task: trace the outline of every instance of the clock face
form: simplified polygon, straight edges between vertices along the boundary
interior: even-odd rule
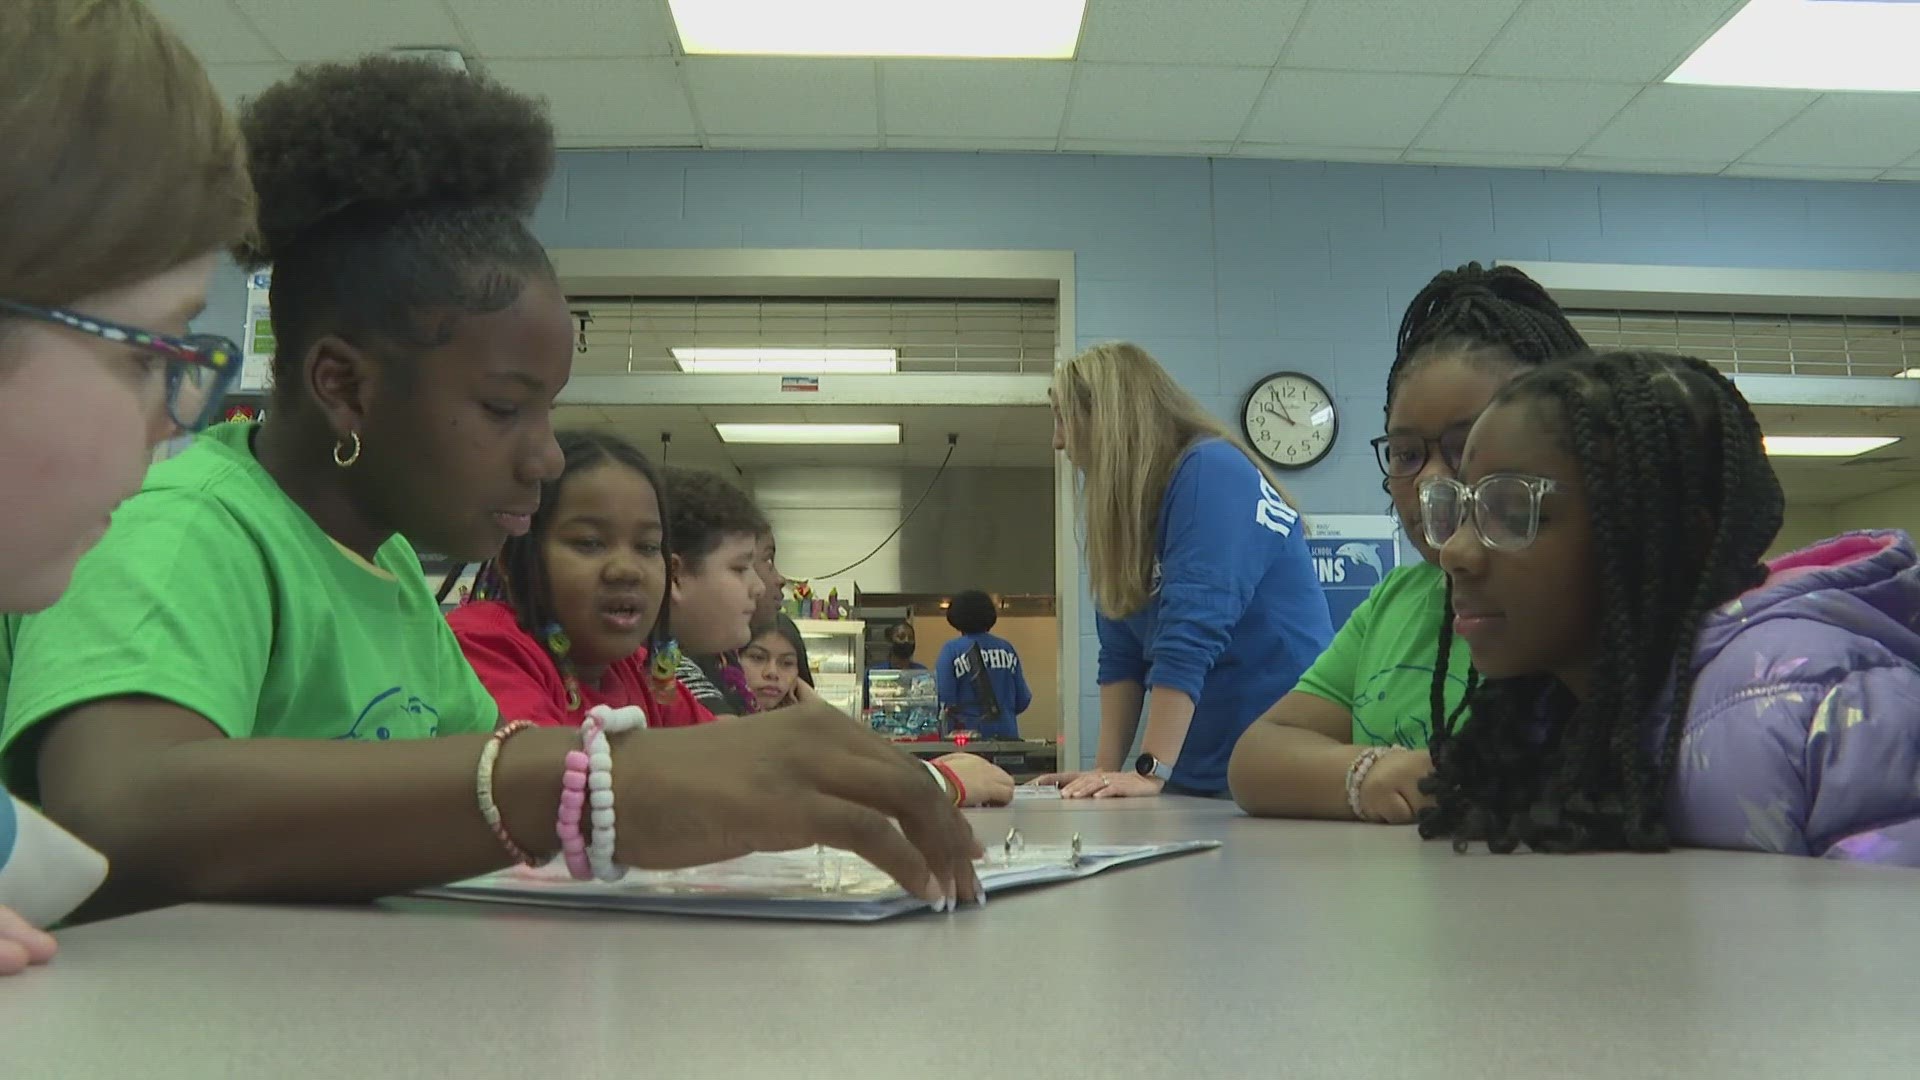
[[[1268,376],[1256,384],[1246,399],[1242,420],[1243,431],[1251,446],[1276,467],[1290,470],[1305,469],[1326,457],[1334,445],[1338,428],[1336,407],[1326,389],[1311,377],[1296,373],[1282,373]]]

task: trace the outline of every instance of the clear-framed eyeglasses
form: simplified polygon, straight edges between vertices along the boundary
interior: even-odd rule
[[[1549,478],[1511,474],[1495,474],[1483,478],[1471,487],[1453,478],[1433,478],[1422,485],[1419,492],[1423,533],[1429,546],[1437,550],[1450,541],[1470,521],[1485,548],[1507,552],[1525,550],[1537,539],[1543,497],[1559,490],[1557,483]]]

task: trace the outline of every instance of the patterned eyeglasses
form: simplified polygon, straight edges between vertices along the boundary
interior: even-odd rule
[[[0,299],[0,313],[54,324],[155,355],[165,361],[166,406],[170,419],[183,432],[198,432],[211,423],[241,370],[241,349],[229,339],[215,335],[176,336],[157,334],[57,308],[47,308]]]

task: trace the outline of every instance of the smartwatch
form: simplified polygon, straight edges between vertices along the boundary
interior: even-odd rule
[[[1170,780],[1173,770],[1173,764],[1158,760],[1152,753],[1143,752],[1137,759],[1135,765],[1135,771],[1142,776],[1157,779],[1164,783]]]

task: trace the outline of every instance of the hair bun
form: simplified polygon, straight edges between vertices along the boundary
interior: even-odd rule
[[[537,204],[555,163],[554,133],[543,104],[484,77],[448,69],[417,59],[377,54],[350,64],[327,64],[306,68],[266,90],[244,108],[241,121],[259,200],[259,239],[237,254],[247,265],[265,264],[308,231],[348,210],[395,213],[428,206],[530,213]]]

